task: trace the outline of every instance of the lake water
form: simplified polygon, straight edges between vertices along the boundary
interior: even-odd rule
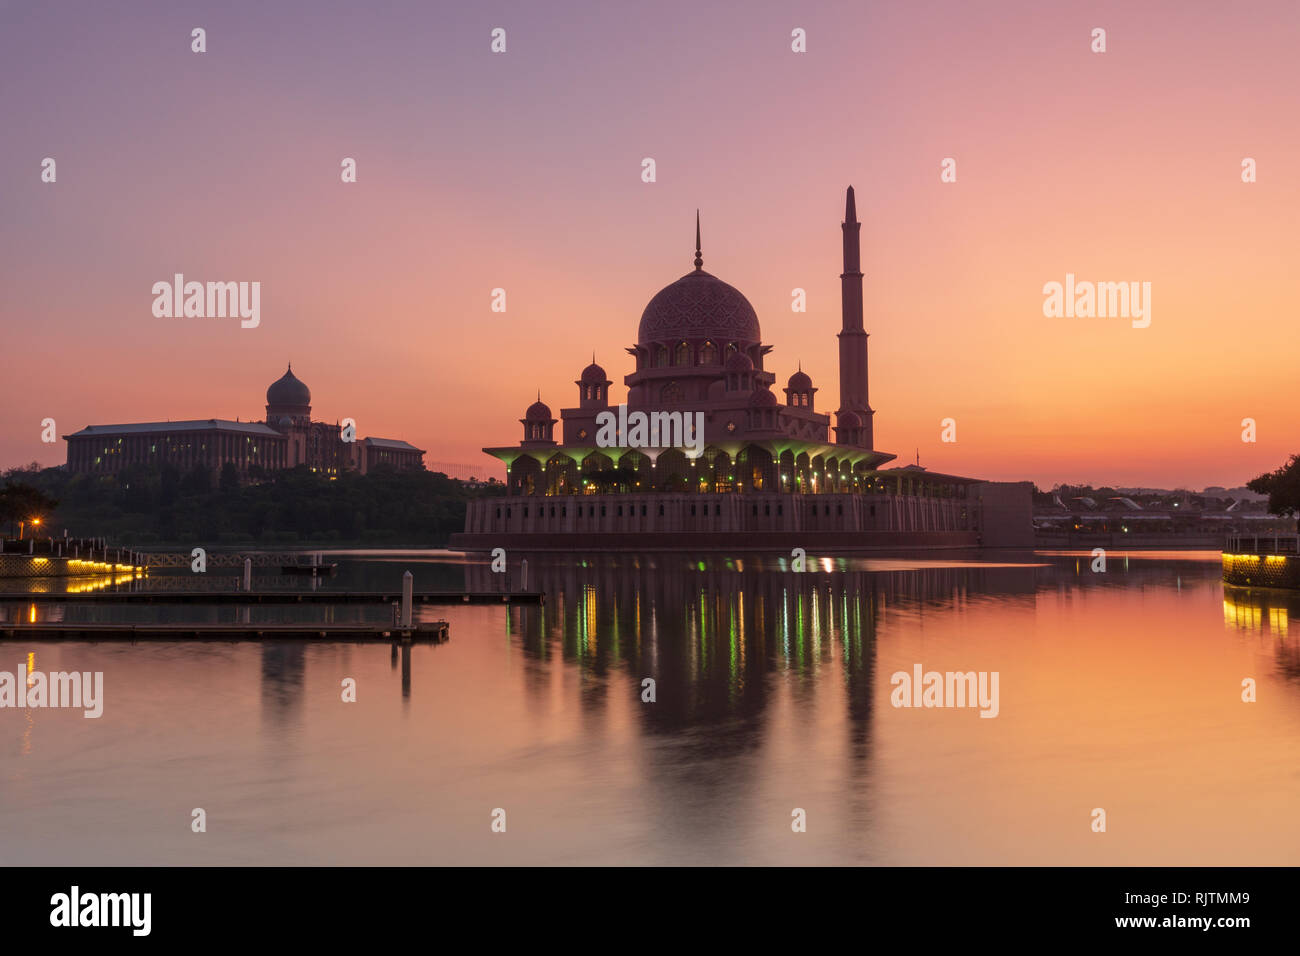
[[[0,709],[0,864],[1298,864],[1300,856],[1300,623],[1300,596],[1223,589],[1217,553],[1110,554],[1105,574],[1090,570],[1091,555],[1037,554],[1008,559],[946,557],[817,559],[805,574],[770,556],[531,558],[528,583],[548,592],[544,607],[428,606],[419,615],[450,622],[449,643],[408,647],[341,643],[1,642],[0,669],[103,671],[106,703],[100,720],[70,710]],[[408,567],[418,589],[499,587],[501,577],[444,552],[400,556],[340,555],[342,573],[325,587],[395,588]],[[969,707],[893,707],[890,676],[922,671],[998,672],[998,716]],[[67,620],[233,619],[236,609],[67,607]],[[301,619],[324,609],[253,608],[254,619]],[[205,809],[207,832],[191,832],[192,809]],[[341,701],[344,679],[357,681],[357,702]],[[505,810],[506,833],[491,832],[494,809]],[[1254,679],[1257,702],[1242,702],[1244,678]],[[642,702],[642,679],[655,680],[655,702]],[[1106,832],[1093,832],[1094,808],[1106,811]],[[791,831],[796,807],[806,814],[806,832]],[[386,619],[390,609],[338,612]]]

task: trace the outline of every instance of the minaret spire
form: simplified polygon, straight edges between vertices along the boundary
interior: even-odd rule
[[[863,277],[860,264],[860,224],[857,219],[854,189],[850,185],[846,192],[845,217],[842,227],[843,253],[843,271],[841,275],[842,327],[839,337],[840,404],[838,414],[853,412],[862,425],[861,432],[856,441],[849,441],[853,429],[847,429],[841,434],[837,428],[837,443],[871,448],[873,443],[873,412],[868,401],[868,349],[863,317]]]
[[[702,258],[701,245],[700,220],[699,211],[697,207],[696,236],[696,244],[694,264],[696,271],[701,271],[703,262]]]

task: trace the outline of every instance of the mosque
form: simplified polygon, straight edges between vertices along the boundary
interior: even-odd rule
[[[514,547],[535,550],[604,549],[693,549],[831,546],[847,550],[895,547],[1032,547],[1030,482],[997,483],[931,472],[917,465],[882,468],[897,456],[874,448],[874,412],[868,396],[868,334],[864,327],[860,235],[852,186],[848,187],[843,232],[838,406],[832,415],[819,409],[818,388],[802,368],[795,371],[776,395],[777,374],[765,368],[772,346],[763,342],[757,313],[742,292],[704,270],[697,214],[694,269],[654,295],[641,315],[636,344],[627,349],[635,366],[624,378],[626,409],[611,404],[611,378],[594,360],[576,378],[577,403],[555,415],[541,397],[524,411],[519,444],[483,449],[507,465],[507,497],[469,501],[464,533],[452,537],[451,548],[472,551]],[[677,444],[646,447],[618,429],[618,442],[596,440],[614,412],[623,423],[639,411],[650,417],[678,415],[703,422],[703,440],[686,449]]]
[[[368,438],[344,441],[342,424],[312,421],[311,390],[293,374],[291,364],[284,375],[267,388],[264,422],[215,419],[88,426],[64,438],[68,443],[67,469],[75,473],[110,474],[136,464],[170,465],[185,473],[200,464],[219,476],[226,463],[232,463],[241,482],[269,472],[301,466],[331,478],[350,470],[364,474],[380,464],[403,470],[423,470],[423,450],[398,439]]]

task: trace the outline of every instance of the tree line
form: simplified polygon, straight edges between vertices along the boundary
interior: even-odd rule
[[[15,469],[5,473],[0,493],[0,521],[14,528],[36,516],[41,517],[40,536],[106,537],[123,546],[216,544],[297,544],[443,547],[451,534],[463,530],[466,502],[476,497],[504,494],[504,485],[472,487],[439,473],[403,471],[380,465],[365,475],[348,472],[331,479],[302,467],[263,474],[259,480],[243,485],[229,462],[214,482],[211,470],[200,466],[183,473],[171,465],[132,465],[113,475],[70,474],[63,468]]]

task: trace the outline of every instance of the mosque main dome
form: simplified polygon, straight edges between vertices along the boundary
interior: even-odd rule
[[[662,289],[650,301],[643,312],[639,325],[638,344],[667,343],[682,340],[710,339],[720,348],[729,341],[751,345],[761,342],[760,326],[755,310],[743,294],[734,287],[703,270],[697,217],[697,230],[695,270]]]
[[[638,336],[639,345],[685,339],[711,339],[720,346],[726,342],[733,341],[754,344],[761,340],[759,321],[752,306],[742,293],[727,283],[702,270],[698,269],[666,287],[654,296],[646,307],[640,321]]]
[[[311,402],[311,394],[307,385],[294,376],[290,365],[285,374],[269,386],[266,393],[267,404],[271,406],[308,406]]]

